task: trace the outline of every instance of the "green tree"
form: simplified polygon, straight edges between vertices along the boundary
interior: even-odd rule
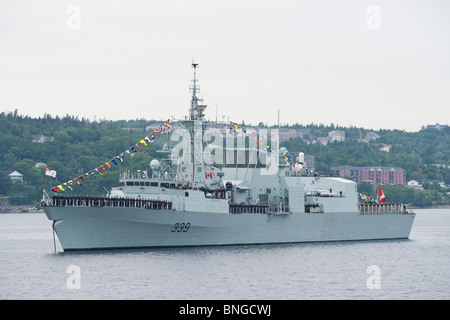
[[[5,195],[9,193],[10,188],[12,187],[12,183],[8,175],[0,171],[0,193],[1,195]]]
[[[357,189],[359,193],[370,196],[374,196],[372,195],[376,192],[374,192],[374,185],[371,185],[373,184],[367,182],[363,182],[363,183],[358,184]]]

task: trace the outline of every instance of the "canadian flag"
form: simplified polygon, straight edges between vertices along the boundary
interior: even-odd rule
[[[378,195],[380,196],[380,200],[378,201],[382,202],[386,202],[384,193],[383,192],[380,185],[379,184]]]
[[[56,174],[57,174],[55,170],[51,170],[46,167],[45,168],[45,175],[52,176],[54,178],[56,178]]]
[[[211,172],[207,173],[209,172],[205,172],[205,176],[206,180],[208,177],[212,179],[213,177],[212,173]]]

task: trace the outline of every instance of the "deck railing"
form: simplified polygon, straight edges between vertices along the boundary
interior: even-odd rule
[[[141,208],[157,210],[172,210],[172,202],[170,201],[155,199],[134,198],[126,197],[108,197],[88,196],[90,195],[82,196],[77,195],[75,196],[70,196],[54,195],[50,205],[62,207],[72,206],[75,207],[124,207]]]
[[[235,214],[256,213],[268,214],[275,213],[290,213],[288,205],[274,204],[256,204],[238,203],[234,203],[229,205],[229,213]]]
[[[374,203],[368,202],[366,203],[362,203],[358,204],[360,214],[413,214],[412,210],[408,211],[406,207],[406,205],[399,203]]]

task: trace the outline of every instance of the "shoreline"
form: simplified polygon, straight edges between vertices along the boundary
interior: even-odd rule
[[[0,206],[0,214],[5,213],[44,213],[44,211],[33,206]]]
[[[422,207],[413,207],[413,209],[450,209],[450,206],[448,205],[443,205],[441,206]]]

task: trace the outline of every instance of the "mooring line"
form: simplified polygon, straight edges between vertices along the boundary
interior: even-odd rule
[[[52,226],[53,232],[53,236],[54,250],[55,254],[56,252],[56,246],[55,233],[55,229],[54,225],[55,227],[55,222],[57,221],[53,220]]]

